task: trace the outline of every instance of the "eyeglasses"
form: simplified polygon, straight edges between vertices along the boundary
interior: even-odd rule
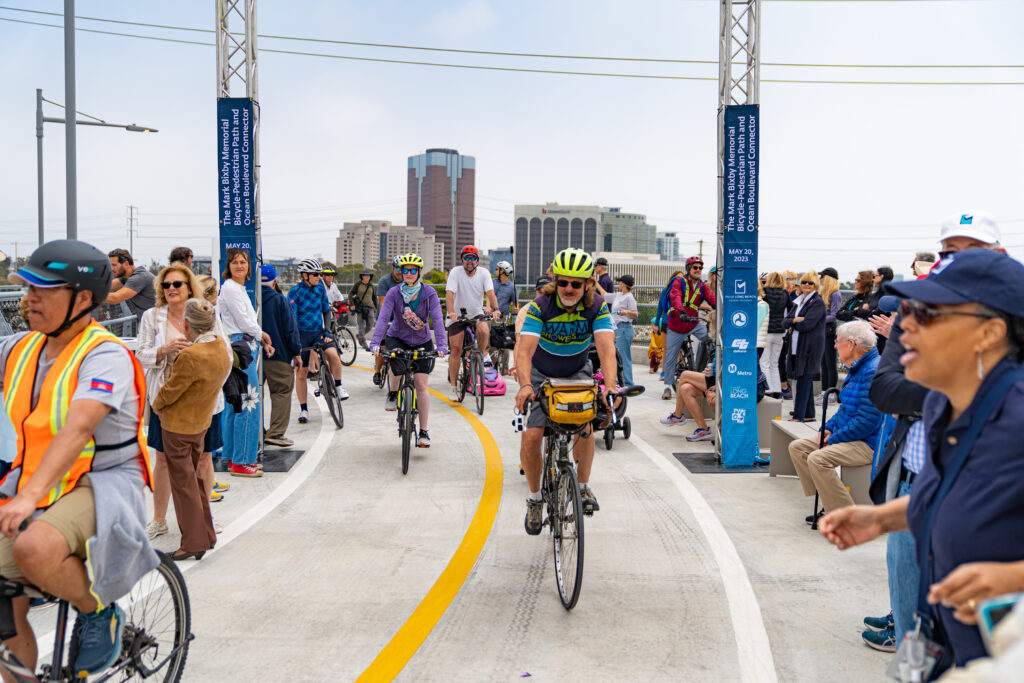
[[[691,270],[701,271],[703,270],[703,266],[698,266],[694,265],[696,266],[691,266]]]
[[[311,273],[307,273],[308,276],[312,278],[313,277],[319,278],[321,277],[321,273],[315,272]]]
[[[401,274],[419,274],[419,269],[414,267],[401,267]]]
[[[183,287],[187,284],[185,281],[180,280],[176,281],[164,281],[159,284],[165,290],[172,288],[172,287],[176,289]]]
[[[561,288],[570,288],[574,290],[581,289],[584,285],[584,281],[572,281],[561,279],[557,280],[557,286]]]
[[[802,285],[815,286],[815,283],[812,281],[801,281],[800,284]]]
[[[977,313],[962,311],[954,311],[938,309],[930,306],[922,302],[910,299],[901,301],[900,308],[901,315],[905,318],[913,316],[914,320],[921,326],[928,326],[935,318],[945,315],[955,315],[980,318],[985,319],[990,319],[998,317],[990,314]]]
[[[478,261],[478,257],[473,255],[465,255],[461,258],[465,261],[469,261],[474,262]]]

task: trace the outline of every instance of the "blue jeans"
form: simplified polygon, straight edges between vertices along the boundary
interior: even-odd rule
[[[918,598],[919,572],[916,556],[916,545],[913,535],[908,531],[887,534],[887,560],[890,600],[895,626],[896,644],[902,642],[904,634],[913,628]],[[905,483],[900,483],[899,496],[908,495],[910,487]]]
[[[706,323],[700,322],[690,332],[681,333],[666,329],[666,352],[664,364],[664,385],[670,387],[674,387],[675,370],[677,366],[679,353],[686,338],[692,336],[701,341],[709,337]],[[695,360],[691,356],[691,362]]]
[[[256,463],[261,425],[261,410],[258,374],[258,362],[261,357],[260,345],[255,341],[250,343],[254,359],[244,371],[248,381],[247,392],[242,398],[242,411],[236,414],[232,405],[226,405],[223,414],[223,461],[239,465],[250,465]],[[231,342],[241,339],[241,335],[231,335]]]
[[[615,330],[615,347],[622,359],[622,368],[624,380],[627,386],[633,385],[632,363],[631,356],[631,347],[635,332],[633,324],[623,323],[619,323]]]

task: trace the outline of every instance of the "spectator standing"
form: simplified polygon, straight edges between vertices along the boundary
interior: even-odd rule
[[[839,290],[838,274],[835,268],[829,267],[819,272],[821,289],[820,294],[826,307],[825,324],[825,343],[821,366],[821,392],[815,399],[815,405],[822,405],[825,391],[836,387],[838,383],[837,349],[836,343],[837,316],[842,304],[842,296]]]
[[[297,371],[301,366],[300,352],[301,348],[297,325],[289,304],[283,295],[276,290],[277,274],[273,265],[265,264],[261,267],[262,305],[262,329],[269,337],[275,353],[269,357],[264,350],[264,379],[270,392],[271,410],[270,424],[267,428],[264,440],[266,444],[282,447],[294,446],[293,441],[285,437],[290,418],[291,396],[294,386],[294,376],[293,367]]]
[[[613,302],[611,312],[611,317],[615,332],[615,347],[620,355],[624,381],[627,386],[633,386],[631,347],[635,335],[634,324],[638,316],[638,309],[636,301],[631,292],[635,281],[632,275],[626,274],[617,278],[620,292]]]
[[[842,303],[839,311],[836,316],[838,321],[844,322],[856,319],[867,319],[870,315],[870,301],[874,285],[875,272],[871,270],[862,270],[858,274],[854,284],[854,293]]]
[[[768,394],[776,398],[780,398],[782,390],[780,372],[780,359],[782,352],[785,333],[784,320],[791,303],[791,299],[785,289],[785,283],[781,273],[773,272],[768,274],[764,288],[764,300],[768,305],[769,310],[764,351],[760,360],[760,367],[767,377],[768,385]]]
[[[252,360],[245,369],[246,385],[241,395],[241,404],[237,412],[234,406],[224,410],[223,432],[224,438],[223,458],[228,464],[229,473],[234,476],[258,477],[263,475],[256,465],[261,427],[258,353],[261,342],[268,355],[275,355],[269,336],[260,326],[255,310],[246,290],[244,283],[254,276],[247,249],[229,248],[227,252],[227,266],[222,274],[224,280],[220,297],[221,316],[225,330],[233,346],[238,343],[247,346]]]
[[[704,265],[703,261],[697,256],[686,259],[686,274],[680,278],[673,278],[669,285],[667,321],[667,333],[664,378],[665,387],[662,398],[669,401],[672,397],[672,388],[675,382],[675,369],[684,340],[692,334],[702,341],[709,337],[707,327],[704,323],[684,322],[683,317],[697,317],[698,310],[705,302],[715,306],[715,295],[710,287],[701,277]]]
[[[606,299],[615,295],[615,288],[611,277],[608,272],[608,262],[605,257],[596,258],[594,275],[597,280],[597,292]]]
[[[153,307],[155,300],[155,294],[153,285],[154,277],[144,266],[134,264],[133,257],[126,249],[113,249],[108,255],[114,277],[111,288],[105,303],[109,304],[126,303],[129,309],[141,323],[142,314],[147,310]]]
[[[798,439],[789,444],[789,453],[802,485],[805,496],[820,494],[824,510],[829,512],[853,504],[853,499],[834,468],[842,466],[856,467],[870,464],[879,437],[882,415],[869,399],[870,386],[879,362],[875,334],[868,323],[861,321],[852,321],[839,328],[835,344],[840,361],[850,370],[840,395],[840,409],[824,426],[824,447],[819,449],[819,439]],[[815,518],[812,514],[807,521],[812,523]]]
[[[171,491],[181,535],[180,547],[170,557],[177,562],[191,558],[198,560],[217,542],[209,505],[208,485],[201,480],[198,470],[205,433],[211,421],[216,401],[231,368],[231,362],[224,352],[226,341],[212,333],[217,320],[215,307],[206,300],[188,299],[184,307],[183,326],[188,346],[180,350],[169,375],[153,402],[153,409],[161,414],[162,432]]]
[[[756,342],[757,359],[759,363],[763,355],[764,350],[767,343],[767,333],[769,318],[769,307],[764,298],[763,285],[759,289],[756,311],[756,321],[757,325]]]
[[[801,295],[794,300],[794,304],[784,323],[790,330],[790,350],[787,362],[789,375],[796,382],[795,401],[792,421],[811,422],[815,420],[813,393],[813,378],[815,373],[819,371],[825,343],[825,305],[818,292],[819,282],[817,273],[812,271],[804,274],[800,280]]]
[[[377,289],[371,282],[373,271],[365,270],[360,274],[359,281],[354,284],[348,294],[349,298],[355,302],[357,322],[357,339],[360,345],[367,349],[366,334],[373,331],[380,306]]]
[[[169,256],[169,263],[180,262],[190,269],[192,269],[194,258],[193,252],[190,248],[182,246],[173,248]]]
[[[219,502],[223,497],[223,493],[230,489],[230,485],[216,480],[212,460],[212,453],[221,451],[223,447],[223,412],[225,405],[224,395],[222,391],[217,396],[213,417],[204,437],[204,450],[199,465],[200,479],[210,484],[210,502]],[[209,275],[197,275],[197,280],[202,291],[202,298],[212,304],[218,312],[214,332],[219,337],[224,340],[228,353],[229,360],[233,360],[233,356],[226,332],[223,327],[217,306],[219,291],[219,286],[216,279]],[[222,532],[221,526],[214,520],[214,528],[218,534]]]
[[[788,359],[791,354],[790,339],[790,334],[785,334],[783,342],[783,347],[780,356],[781,358],[779,370],[781,389],[781,397],[788,400],[794,398],[792,388],[789,382],[788,371]],[[783,279],[785,284],[784,288],[791,301],[795,300],[800,294],[800,288],[799,284],[800,274],[790,269],[782,272]]]

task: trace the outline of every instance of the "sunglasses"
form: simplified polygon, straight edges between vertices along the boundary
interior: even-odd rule
[[[561,288],[570,288],[574,290],[580,289],[584,286],[584,282],[580,281],[571,281],[560,279],[557,282],[557,286]]]
[[[178,289],[187,284],[185,281],[179,281],[165,281],[160,283],[162,289],[166,290],[172,288]]]
[[[466,255],[461,258],[465,261],[469,261],[474,262],[478,261],[478,257],[476,256],[470,255]]]
[[[943,310],[932,307],[922,302],[910,299],[901,301],[900,308],[900,313],[905,318],[913,317],[917,324],[924,326],[928,326],[936,317],[947,315],[953,315],[991,319],[997,317],[989,314],[960,311],[955,311]]]
[[[703,271],[703,266],[691,266],[691,270]]]
[[[815,283],[812,281],[801,281],[800,284],[803,285],[815,286]]]
[[[403,267],[400,269],[402,274],[419,274],[419,269],[414,267]]]
[[[314,277],[319,278],[321,277],[321,273],[307,273],[310,277]]]

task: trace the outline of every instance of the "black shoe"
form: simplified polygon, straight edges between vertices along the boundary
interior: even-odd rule
[[[804,518],[807,524],[814,524],[818,520],[819,520],[826,514],[825,510],[819,510],[816,515],[810,515]]]
[[[372,377],[372,381],[374,385],[379,387],[382,386],[382,376],[380,372],[375,372]]]

